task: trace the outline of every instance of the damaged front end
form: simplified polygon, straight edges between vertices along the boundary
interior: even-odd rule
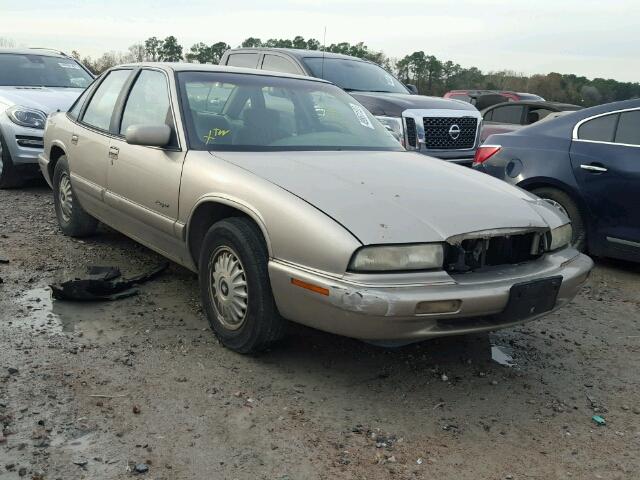
[[[505,265],[516,265],[535,260],[539,258],[548,251],[551,244],[550,229],[545,227],[523,227],[515,228],[492,229],[452,236],[446,240],[444,270],[449,273],[464,273],[482,270],[487,267],[493,267]]]

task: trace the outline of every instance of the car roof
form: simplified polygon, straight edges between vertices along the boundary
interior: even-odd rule
[[[548,101],[524,100],[522,101],[517,101],[503,102],[496,104],[490,106],[483,110],[483,112],[493,109],[500,106],[511,105],[537,106],[542,107],[549,107],[568,110],[574,109],[578,110],[584,108],[577,105],[565,103]]]
[[[253,48],[240,48],[228,50],[227,52],[234,53],[245,53],[256,52],[260,53],[269,52],[274,52],[287,54],[298,59],[307,58],[333,58],[364,62],[367,63],[373,63],[368,60],[353,56],[330,52],[325,52],[318,50],[312,50],[288,48],[255,47]]]
[[[247,74],[251,75],[277,77],[291,78],[309,81],[315,81],[323,83],[331,84],[331,82],[313,77],[287,73],[283,73],[256,69],[252,68],[246,68],[225,66],[208,64],[202,64],[182,62],[141,62],[139,63],[131,63],[119,65],[112,68],[133,67],[148,67],[159,68],[176,72],[207,72],[230,73]]]
[[[640,98],[628,100],[613,102],[583,109],[571,112],[567,114],[546,122],[537,122],[513,133],[515,135],[527,134],[551,136],[566,138],[571,138],[574,126],[582,120],[598,115],[622,110],[640,108]],[[511,135],[512,133],[507,133],[499,135]]]
[[[35,55],[56,57],[67,58],[72,58],[62,52],[53,49],[43,48],[0,48],[0,54],[7,54],[30,55]]]

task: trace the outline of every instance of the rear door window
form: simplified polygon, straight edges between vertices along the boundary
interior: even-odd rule
[[[523,107],[516,105],[507,105],[509,106],[504,106],[493,109],[493,113],[491,121],[496,122],[510,124],[521,124],[522,119]]]
[[[586,122],[579,127],[578,134],[578,138],[584,140],[612,142],[614,138],[614,135],[618,114],[613,114],[595,118]]]
[[[81,122],[102,130],[108,131],[116,102],[124,85],[132,70],[116,70],[109,73],[96,90],[88,105]]]
[[[640,145],[640,110],[625,112],[621,113],[616,133],[615,140],[616,143],[620,143],[632,145]]]
[[[301,73],[297,66],[287,59],[283,57],[274,55],[266,54],[264,57],[262,65],[262,69],[272,71],[283,73],[299,74]]]
[[[77,119],[84,104],[91,90],[90,88],[87,88],[82,94],[76,101],[73,106],[68,113],[70,117],[75,120]]]
[[[257,53],[236,53],[230,55],[227,61],[227,65],[236,67],[253,68],[257,68],[258,64],[259,54]]]

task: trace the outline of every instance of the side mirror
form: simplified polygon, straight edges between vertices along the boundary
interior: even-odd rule
[[[171,135],[171,130],[169,126],[165,125],[131,125],[126,129],[125,134],[126,142],[132,145],[150,146],[157,147],[164,147],[169,144]]]
[[[406,88],[413,94],[417,94],[419,93],[417,88],[415,85],[411,84],[405,84]]]

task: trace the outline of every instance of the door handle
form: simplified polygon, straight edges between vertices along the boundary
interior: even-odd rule
[[[579,166],[582,169],[590,172],[601,173],[607,172],[609,170],[606,168],[601,166],[590,164],[584,165],[586,164],[583,164]]]
[[[119,152],[119,148],[117,147],[111,146],[109,149],[109,153],[108,155],[111,161],[112,166],[113,165],[113,161],[117,159],[118,157]]]
[[[71,143],[75,145],[78,143],[78,135],[74,134],[71,137]]]

